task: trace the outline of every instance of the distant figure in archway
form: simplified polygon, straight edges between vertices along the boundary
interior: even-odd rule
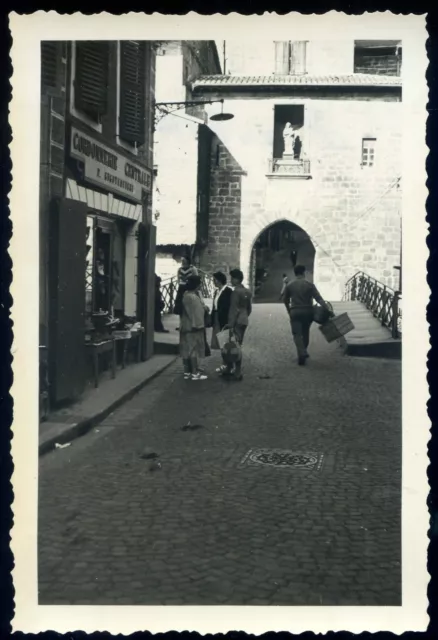
[[[310,328],[314,318],[313,303],[313,299],[329,312],[329,316],[333,316],[332,311],[323,299],[314,284],[305,279],[305,267],[301,265],[297,265],[294,270],[296,279],[287,285],[284,297],[284,302],[290,318],[292,332],[297,351],[299,365],[305,365],[306,361],[309,356],[308,352]]]
[[[291,248],[290,255],[290,259],[293,267],[295,268],[297,261],[298,254],[297,247],[296,236],[294,232],[291,232],[289,236],[290,240],[289,244]]]

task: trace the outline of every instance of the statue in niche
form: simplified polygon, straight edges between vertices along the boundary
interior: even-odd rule
[[[284,146],[284,151],[283,155],[294,156],[295,136],[295,132],[290,122],[285,125],[283,132]]]

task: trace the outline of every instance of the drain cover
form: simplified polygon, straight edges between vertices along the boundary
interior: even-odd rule
[[[242,460],[241,464],[252,465],[259,465],[272,466],[281,468],[304,469],[310,471],[315,469],[320,470],[322,463],[323,455],[319,453],[305,452],[298,452],[290,450],[280,449],[271,449],[264,448],[260,449],[251,449]]]

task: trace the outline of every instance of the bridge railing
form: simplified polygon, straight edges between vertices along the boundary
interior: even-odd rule
[[[400,291],[396,291],[363,272],[358,272],[347,281],[343,298],[344,301],[352,301],[357,300],[364,304],[381,323],[391,331],[391,334],[394,339],[400,338],[402,334],[402,311],[401,307],[402,297]]]
[[[164,305],[163,313],[173,313],[177,293],[179,284],[178,283],[178,279],[176,276],[162,281],[161,284],[161,292]],[[215,289],[212,275],[208,273],[198,269],[198,274],[201,279],[201,292],[203,297],[209,299],[213,298],[214,290]]]

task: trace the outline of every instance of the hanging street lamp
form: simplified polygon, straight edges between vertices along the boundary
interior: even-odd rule
[[[224,100],[219,98],[219,100],[201,101],[203,100],[191,101],[155,102],[155,127],[166,115],[170,115],[177,111],[186,107],[199,106],[217,103],[221,103],[221,112],[210,117],[211,120],[216,121],[225,121],[234,118],[233,114],[223,112],[223,106]]]

